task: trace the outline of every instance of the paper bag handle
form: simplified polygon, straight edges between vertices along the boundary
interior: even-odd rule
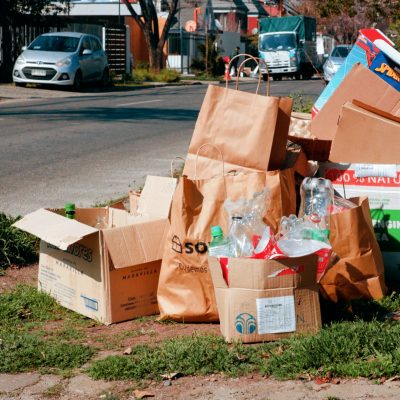
[[[246,53],[242,53],[242,54],[235,55],[230,61],[230,62],[228,67],[230,72],[232,62],[233,60],[242,56],[246,57],[239,66],[236,79],[236,90],[238,90],[240,72],[241,72],[245,63],[251,59],[254,60],[258,67],[258,82],[256,90],[256,94],[260,93],[259,92],[259,87],[260,89],[262,75],[260,69],[260,61],[262,61],[266,67],[268,77],[267,86],[267,96],[271,95],[270,94],[270,87],[269,74],[267,66],[264,60]],[[228,80],[226,80],[226,88],[228,88]]]
[[[225,176],[225,172],[224,161],[223,155],[221,151],[218,147],[211,143],[205,143],[199,147],[196,154],[195,168],[194,173],[194,178],[196,181],[197,177],[197,167],[198,159],[200,151],[203,147],[210,146],[214,148],[218,151],[221,158],[222,164],[222,176]]]
[[[180,160],[184,163],[185,163],[185,159],[181,157],[178,156],[176,157],[175,158],[171,160],[170,167],[170,174],[171,178],[174,178],[174,161],[179,160]]]

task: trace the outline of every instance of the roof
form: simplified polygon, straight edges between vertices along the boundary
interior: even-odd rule
[[[45,36],[60,36],[75,37],[79,38],[83,36],[84,35],[88,35],[83,33],[77,32],[51,32],[49,33],[42,34]]]

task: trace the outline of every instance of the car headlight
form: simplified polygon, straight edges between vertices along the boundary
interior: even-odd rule
[[[331,60],[328,60],[327,62],[327,66],[329,69],[333,69],[334,71],[335,67],[335,66]]]
[[[68,57],[67,58],[60,60],[56,62],[56,66],[60,67],[65,66],[67,66],[71,64],[71,59],[72,58]]]
[[[19,56],[16,61],[16,64],[19,65],[24,64],[26,60],[25,59],[23,56]]]
[[[296,66],[296,56],[292,56],[290,59],[290,65],[291,67]]]

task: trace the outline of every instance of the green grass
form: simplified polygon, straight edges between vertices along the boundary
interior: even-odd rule
[[[56,301],[47,294],[42,292],[38,292],[37,289],[27,285],[19,285],[11,292],[0,295],[0,328],[8,327],[14,327],[28,322],[35,323],[46,321],[59,319],[66,316],[66,310],[55,302]]]
[[[162,82],[169,83],[178,82],[180,78],[180,74],[178,71],[167,69],[162,69],[158,74],[145,67],[140,67],[132,70],[132,74],[128,74],[124,75],[120,82],[116,81],[117,85],[119,83],[130,84],[128,83],[139,84],[146,82]]]
[[[11,226],[21,217],[11,217],[0,211],[0,270],[4,269],[11,265],[26,265],[32,263],[37,262],[38,258],[39,239],[27,233],[13,227]]]
[[[250,356],[255,353],[253,348],[238,344],[228,346],[221,337],[206,335],[195,335],[187,337],[179,337],[166,340],[160,345],[139,345],[134,347],[131,354],[126,356],[111,356],[93,363],[88,370],[89,375],[96,379],[116,380],[123,379],[147,379],[160,380],[163,373],[179,372],[185,375],[204,375],[218,372],[222,372],[230,376],[237,376],[251,371],[253,362],[250,361]]]
[[[0,331],[0,373],[13,373],[29,371],[52,372],[60,372],[79,367],[91,359],[95,351],[90,347],[77,344],[73,344],[56,340],[45,340],[35,333],[19,332],[4,329]]]
[[[73,369],[79,367],[88,361],[95,352],[95,350],[79,343],[73,343],[79,339],[82,340],[82,335],[79,334],[79,328],[88,322],[85,318],[58,305],[55,300],[45,293],[39,292],[34,288],[26,285],[19,285],[12,292],[0,294],[0,373],[14,373],[28,371],[50,372],[57,373],[67,373]],[[64,326],[60,325],[50,330],[46,329],[46,323],[62,320]]]

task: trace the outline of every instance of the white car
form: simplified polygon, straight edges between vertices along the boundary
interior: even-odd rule
[[[338,70],[343,63],[346,58],[352,47],[351,45],[337,45],[332,51],[326,62],[323,64],[324,79],[326,82],[330,82],[332,78]]]
[[[13,80],[17,86],[23,86],[28,83],[72,86],[79,91],[83,83],[90,82],[99,82],[106,87],[109,81],[109,67],[107,57],[98,38],[92,35],[74,32],[55,32],[41,35],[36,38],[27,48],[23,48],[23,52],[17,59],[14,65],[13,72]]]

